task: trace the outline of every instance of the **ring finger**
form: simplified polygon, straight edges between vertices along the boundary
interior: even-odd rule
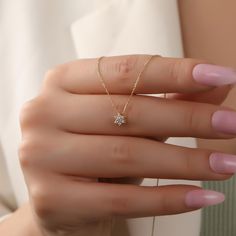
[[[147,139],[142,138],[118,136],[84,135],[66,133],[62,133],[55,139],[51,143],[49,148],[44,142],[37,141],[38,148],[34,147],[37,150],[45,150],[45,155],[40,154],[38,158],[39,162],[36,166],[41,166],[43,155],[46,159],[47,167],[61,174],[83,177],[95,178],[99,177],[108,178],[135,177],[146,178],[160,178],[179,179],[202,180],[222,180],[231,177],[235,169],[234,165],[236,157],[232,155],[227,155],[222,153],[218,153],[208,150],[194,149],[167,144]],[[60,160],[55,166],[55,157]]]

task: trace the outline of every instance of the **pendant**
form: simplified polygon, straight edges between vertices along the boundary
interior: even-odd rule
[[[122,126],[121,125],[126,123],[126,119],[125,116],[124,116],[119,113],[115,116],[113,117],[115,118],[114,123],[117,124],[118,126]]]

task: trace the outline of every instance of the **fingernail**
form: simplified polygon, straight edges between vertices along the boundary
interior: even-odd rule
[[[212,125],[213,127],[216,131],[228,134],[232,134],[235,135],[236,133],[236,112],[232,111],[226,111],[220,110],[222,111],[218,111],[214,112],[213,116],[212,117]]]
[[[220,153],[212,153],[209,158],[209,160],[210,166],[213,171],[217,173],[226,174],[232,174],[236,172],[236,157],[235,155]]]
[[[200,190],[194,190],[187,193],[185,199],[185,203],[187,206],[188,207],[199,208],[218,204],[224,201],[225,200],[225,196],[222,193],[210,190],[198,189]]]
[[[236,83],[236,70],[234,69],[220,66],[207,64],[199,64],[195,66],[192,73],[193,73],[193,78],[199,83],[212,86],[219,86]]]

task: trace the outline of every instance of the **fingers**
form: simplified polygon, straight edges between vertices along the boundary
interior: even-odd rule
[[[190,101],[205,103],[215,104],[218,105],[223,103],[223,102],[226,98],[233,88],[233,86],[231,85],[228,85],[224,86],[218,87],[209,91],[206,91],[198,93],[194,93],[182,94],[178,93],[166,94],[166,96],[170,99],[174,99]]]
[[[187,148],[162,143],[155,141],[142,138],[115,136],[86,135],[66,134],[61,134],[60,138],[56,138],[51,146],[41,145],[39,141],[35,148],[39,150],[44,150],[44,157],[47,167],[61,174],[70,175],[93,178],[120,178],[124,177],[147,178],[178,179],[201,180],[222,180],[230,178],[233,175],[232,168],[226,168],[231,160],[232,163],[236,158],[232,156],[230,159],[230,155],[218,155],[218,159],[214,160],[209,156],[213,156],[213,151]],[[37,159],[38,163],[35,166],[41,166],[42,160],[42,154]],[[222,171],[219,173],[215,170],[215,166],[220,167]],[[55,166],[54,159],[54,155],[59,161]],[[226,164],[224,159],[229,161]]]
[[[156,93],[177,92],[181,93],[205,91],[211,89],[212,87],[200,84],[193,79],[193,68],[203,61],[191,59],[186,59],[164,58],[155,56],[150,62],[142,75],[139,83],[135,92],[138,93]],[[97,74],[97,66],[98,58],[92,59],[81,59],[62,65],[46,74],[46,80],[50,82],[55,80],[55,84],[67,91],[72,93],[87,94],[104,94],[105,91]],[[118,56],[102,58],[100,66],[102,75],[108,88],[110,93],[123,94],[129,94],[139,73],[142,69],[149,55],[130,55],[126,56]]]
[[[173,185],[156,187],[138,186],[127,184],[95,183],[87,183],[72,181],[67,181],[66,184],[61,181],[61,188],[55,190],[53,194],[45,193],[48,202],[44,202],[44,208],[48,209],[55,208],[53,220],[58,221],[67,219],[74,222],[78,219],[80,219],[80,223],[86,221],[107,219],[113,216],[127,218],[134,218],[158,215],[166,215],[182,213],[198,209],[205,206],[214,204],[224,201],[224,196],[222,194],[211,191],[205,191],[195,186],[181,185]],[[38,207],[38,212],[45,214],[40,217],[50,216],[50,210],[40,209]],[[55,200],[50,202],[50,198]]]
[[[120,127],[114,124],[114,112],[106,95],[82,95],[66,94],[62,102],[56,103],[52,109],[52,114],[58,114],[58,110],[65,111],[59,114],[55,119],[58,123],[59,128],[71,132],[90,134],[102,134],[123,135],[153,137],[164,137],[183,136],[207,138],[222,138],[233,137],[229,134],[234,134],[234,126],[230,127],[220,127],[231,123],[222,123],[218,120],[216,123],[216,111],[221,110],[230,110],[225,108],[215,105],[173,100],[144,96],[135,96],[127,109],[127,124]],[[115,100],[121,109],[127,99],[127,95],[113,95]],[[224,117],[232,117],[233,113],[227,113]],[[223,113],[220,119],[223,119]]]

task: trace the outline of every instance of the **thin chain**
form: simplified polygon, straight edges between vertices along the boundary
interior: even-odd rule
[[[152,227],[152,231],[151,236],[154,236],[155,224],[156,216],[153,217]],[[159,183],[159,179],[157,179],[156,185],[158,188]],[[165,100],[167,97],[165,92],[164,95]]]
[[[122,111],[121,114],[124,114],[128,106],[133,95],[143,73],[148,64],[154,56],[155,55],[151,55],[148,59],[144,64],[143,68],[139,73],[137,78],[135,82],[132,90],[131,93],[128,98],[127,102],[126,102]],[[113,108],[116,112],[118,114],[120,113],[117,108],[113,99],[105,84],[104,79],[102,75],[100,67],[100,63],[103,57],[99,57],[97,63],[97,74],[106,92],[109,97],[111,104]],[[110,235],[112,235],[112,232],[114,220],[112,216],[111,218],[110,225]],[[157,54],[156,56],[158,56]]]
[[[144,71],[148,64],[154,56],[152,54],[145,63],[144,62],[143,68],[139,73],[137,78],[135,82],[132,90],[126,103],[125,104],[121,114],[124,114],[128,106],[136,88],[141,77]],[[115,105],[115,104],[112,97],[105,84],[103,77],[101,73],[100,67],[100,63],[103,57],[99,57],[97,63],[97,73],[99,78],[100,78],[102,85],[104,88],[106,92],[109,97],[111,104],[114,110],[118,113],[120,113]],[[154,236],[155,225],[155,221],[156,217],[154,215],[152,225],[152,232],[151,236]],[[112,235],[112,231],[113,227],[114,219],[115,218],[111,217],[110,226],[110,236]],[[157,179],[156,185],[157,187],[159,183],[159,179]],[[164,98],[166,98],[166,93],[164,93]],[[160,55],[155,55],[158,56]]]
[[[102,58],[103,58],[105,57],[100,57],[97,62],[97,73],[99,77],[99,78],[101,81],[102,85],[104,88],[107,94],[108,96],[109,94],[109,98],[111,103],[114,110],[116,110],[117,113],[119,113],[119,112],[116,107],[112,97],[110,94],[110,93],[106,87],[104,80],[101,73],[100,66],[100,62]]]
[[[141,77],[141,76],[143,73],[145,69],[153,57],[153,56],[154,55],[150,56],[148,60],[144,63],[143,68],[139,73],[134,85],[131,93],[123,109],[122,114],[124,114],[128,105],[130,101],[132,96],[133,96],[135,90]]]
[[[124,114],[128,106],[136,88],[141,77],[144,71],[148,64],[154,56],[153,55],[148,58],[148,59],[144,64],[143,68],[139,73],[137,78],[134,84],[133,88],[125,105],[124,106],[124,107],[121,114]],[[104,57],[100,57],[97,62],[97,73],[106,92],[110,99],[112,106],[117,113],[120,113],[115,105],[115,104],[112,97],[105,84],[102,74],[101,75],[100,65],[101,59]],[[152,225],[152,232],[151,236],[155,235],[154,234],[155,225],[155,221],[156,217],[154,215]],[[111,218],[110,225],[110,235],[112,235],[112,232],[114,220],[112,216]],[[159,183],[159,179],[157,179],[156,187]],[[164,93],[164,98],[166,98],[166,93]]]
[[[129,97],[123,108],[122,112],[119,112],[110,93],[107,88],[105,84],[104,79],[101,73],[100,66],[100,62],[103,57],[101,57],[98,59],[97,66],[97,73],[106,92],[109,97],[111,103],[113,108],[117,113],[124,114],[127,108],[134,93],[139,81],[140,81],[141,76],[148,64],[154,56],[155,55],[151,55],[148,59],[144,64],[143,68],[139,73],[137,78],[134,84],[133,88]]]
[[[152,231],[151,236],[154,236],[155,225],[155,221],[156,217],[154,216],[153,215],[152,229]],[[157,179],[156,185],[157,187],[159,183],[159,179]]]

